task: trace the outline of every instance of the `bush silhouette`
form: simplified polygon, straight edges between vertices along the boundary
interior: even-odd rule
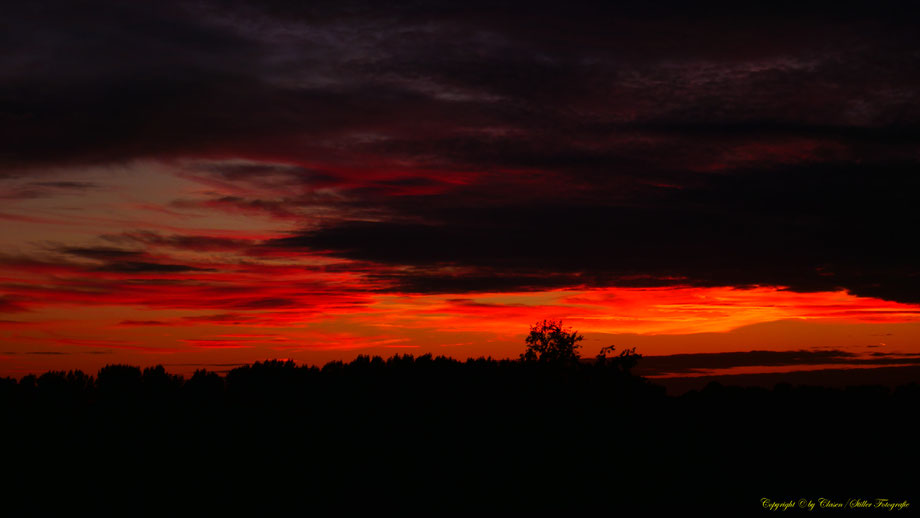
[[[616,346],[610,345],[602,348],[596,358],[597,364],[603,366],[614,366],[626,374],[630,374],[632,369],[643,356],[636,352],[636,348],[625,349],[617,355],[613,355]]]

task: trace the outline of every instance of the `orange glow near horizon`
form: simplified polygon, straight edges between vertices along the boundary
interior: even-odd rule
[[[352,304],[337,304],[336,297],[325,307],[235,310],[221,313],[204,309],[140,307],[132,304],[91,306],[61,303],[17,315],[0,323],[0,332],[4,338],[2,375],[80,368],[91,372],[108,363],[163,364],[178,372],[189,373],[197,368],[224,369],[234,365],[284,356],[306,364],[321,364],[335,359],[349,360],[360,354],[388,356],[399,353],[446,355],[460,359],[483,356],[511,359],[519,354],[529,325],[544,318],[559,319],[584,335],[583,356],[593,356],[600,347],[614,343],[649,355],[770,349],[881,347],[911,353],[920,334],[920,307],[855,296],[842,292],[797,293],[776,288],[760,287],[748,289],[680,287],[646,289],[624,288],[465,295],[372,295]]]
[[[322,206],[323,196],[338,197],[335,185],[308,192],[309,184],[297,185],[319,203],[244,203],[238,197],[244,193],[253,200],[278,200],[290,195],[291,184],[262,177],[239,180],[187,171],[183,164],[164,161],[133,161],[120,166],[45,171],[42,184],[67,186],[75,175],[93,188],[47,192],[41,196],[8,197],[0,214],[6,225],[0,237],[0,376],[79,368],[92,373],[105,364],[163,365],[185,375],[199,368],[225,370],[238,364],[283,357],[310,364],[351,359],[357,355],[430,354],[456,357],[517,358],[530,325],[541,319],[559,319],[584,335],[582,356],[593,356],[602,346],[635,347],[645,355],[733,351],[879,347],[902,352],[920,352],[920,306],[852,295],[844,291],[801,293],[767,285],[749,288],[676,286],[655,288],[584,288],[491,293],[404,294],[390,279],[402,266],[352,261],[315,251],[266,245],[338,213],[336,205]],[[28,179],[13,176],[4,180],[10,192],[28,191]],[[466,273],[463,268],[444,267],[446,275]],[[259,166],[256,162],[238,161],[230,166]]]

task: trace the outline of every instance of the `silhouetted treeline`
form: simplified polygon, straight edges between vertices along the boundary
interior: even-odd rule
[[[296,365],[293,361],[271,360],[235,368],[223,376],[201,369],[188,379],[167,373],[163,366],[142,369],[126,365],[107,365],[94,377],[81,371],[51,371],[39,376],[29,375],[18,381],[8,378],[0,380],[0,400],[9,405],[106,406],[107,410],[133,410],[148,405],[221,404],[300,407],[354,402],[367,398],[383,400],[386,396],[406,396],[388,403],[395,404],[415,400],[448,401],[475,400],[475,395],[512,396],[525,406],[530,401],[546,402],[567,395],[601,395],[616,398],[626,405],[638,398],[663,396],[662,389],[628,373],[617,361],[572,364],[525,362],[512,360],[472,359],[461,361],[445,357],[397,355],[389,358],[359,356],[348,364],[337,360],[322,367]]]
[[[485,359],[463,361],[429,356],[360,357],[349,363],[333,362],[319,368],[272,360],[233,369],[224,376],[201,369],[187,379],[169,374],[163,367],[106,366],[93,377],[80,372],[57,372],[0,381],[0,408],[9,455],[5,470],[18,474],[9,494],[18,495],[38,512],[61,501],[31,496],[46,491],[89,508],[118,512],[127,502],[148,507],[173,506],[192,501],[205,510],[250,508],[258,512],[318,509],[411,508],[436,514],[487,508],[500,511],[613,509],[649,505],[653,508],[707,505],[760,512],[760,498],[838,497],[909,498],[916,490],[916,480],[898,475],[920,461],[912,420],[920,402],[920,387],[853,387],[846,390],[778,385],[772,390],[711,385],[678,397],[665,396],[664,389],[629,373],[628,366],[614,361],[558,364]]]

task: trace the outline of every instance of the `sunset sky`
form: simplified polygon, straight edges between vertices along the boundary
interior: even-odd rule
[[[820,365],[875,366],[920,363],[920,36],[911,2],[692,2],[620,2],[604,9],[575,2],[167,2],[5,2],[0,28],[0,377],[79,368],[92,373],[105,364],[164,365],[174,373],[221,369],[269,358],[290,358],[306,364],[390,354],[517,357],[531,323],[556,318],[584,334],[584,357],[610,344],[650,356],[708,354],[713,369],[737,367],[752,371]]]

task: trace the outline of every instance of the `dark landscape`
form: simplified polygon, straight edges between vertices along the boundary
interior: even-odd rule
[[[912,474],[920,453],[912,420],[920,402],[920,386],[914,383],[896,388],[858,386],[839,389],[781,384],[771,389],[711,385],[676,396],[628,371],[635,360],[621,357],[575,362],[546,362],[484,359],[459,361],[443,357],[400,355],[387,358],[360,356],[350,363],[332,362],[319,368],[272,360],[233,369],[223,376],[202,369],[186,380],[159,367],[107,366],[93,376],[74,370],[0,381],[0,396],[7,452],[3,470],[12,476],[6,503],[18,502],[38,515],[61,508],[106,511],[210,512],[255,509],[263,512],[330,510],[343,513],[362,510],[414,510],[439,515],[455,511],[516,513],[541,510],[569,513],[593,510],[617,514],[617,509],[675,510],[707,509],[737,515],[765,512],[760,500],[882,498],[916,505],[916,477]]]

